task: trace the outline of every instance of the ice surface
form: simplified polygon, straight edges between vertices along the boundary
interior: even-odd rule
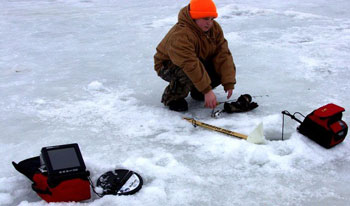
[[[30,181],[13,169],[10,161],[19,161],[39,154],[41,147],[78,142],[93,181],[106,171],[119,168],[133,169],[144,178],[144,186],[136,195],[123,197],[107,196],[100,199],[96,196],[83,203],[65,203],[59,205],[218,205],[348,205],[350,187],[349,170],[350,144],[348,139],[334,148],[327,150],[296,132],[297,123],[286,118],[285,141],[280,141],[281,136],[282,110],[306,114],[319,107],[331,102],[350,110],[350,12],[349,0],[336,0],[331,2],[323,0],[300,1],[256,0],[216,1],[219,14],[218,21],[223,28],[237,67],[237,84],[234,92],[233,99],[244,93],[250,93],[259,106],[256,110],[243,114],[224,114],[218,119],[210,118],[210,110],[203,108],[203,104],[188,99],[190,111],[183,114],[168,111],[159,101],[166,83],[157,76],[153,69],[153,56],[158,43],[176,21],[178,11],[189,2],[164,0],[157,1],[145,0],[114,1],[80,0],[2,0],[0,4],[0,153],[0,205],[47,205],[31,190]],[[264,122],[264,133],[268,141],[262,146],[192,126],[181,118],[189,116],[213,125],[248,135],[260,122]],[[225,101],[226,95],[220,86],[215,91],[219,101]],[[347,110],[342,118],[349,123],[350,114]]]

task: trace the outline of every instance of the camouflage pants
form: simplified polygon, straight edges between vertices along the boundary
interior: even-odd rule
[[[192,82],[180,67],[176,66],[172,62],[168,61],[163,63],[163,67],[160,70],[158,74],[161,78],[170,83],[165,89],[162,98],[161,102],[166,106],[172,101],[180,99],[187,97],[190,91],[196,90],[196,89]],[[211,85],[213,89],[221,83],[219,75],[215,71],[213,65],[202,61],[202,62],[206,69],[212,82]]]

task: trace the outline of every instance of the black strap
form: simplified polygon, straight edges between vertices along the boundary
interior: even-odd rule
[[[18,163],[12,162],[12,164],[16,170],[24,175],[29,179],[32,180],[35,173],[38,172],[38,168],[40,167],[40,157],[38,156],[34,157],[31,158],[27,159],[26,159]]]

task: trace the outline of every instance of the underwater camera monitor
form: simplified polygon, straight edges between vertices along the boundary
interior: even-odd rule
[[[70,144],[54,146],[46,147],[42,148],[41,153],[41,164],[45,166],[47,170],[49,176],[56,175],[60,176],[61,175],[68,175],[74,173],[86,172],[86,167],[81,154],[78,144],[74,143],[75,144]]]

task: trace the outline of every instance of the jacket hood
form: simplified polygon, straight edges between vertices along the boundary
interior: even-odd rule
[[[188,5],[181,9],[178,15],[178,24],[184,24],[190,27],[195,30],[198,34],[204,34],[204,33],[195,22],[191,17],[189,11],[189,5]]]

